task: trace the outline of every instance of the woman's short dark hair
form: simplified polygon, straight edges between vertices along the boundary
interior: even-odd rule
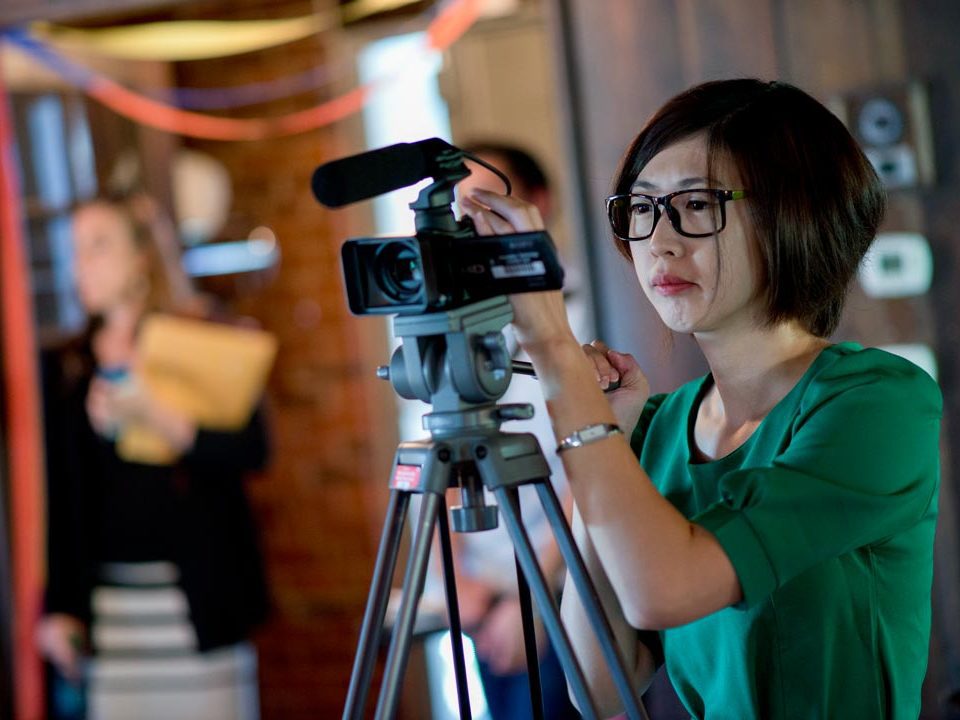
[[[875,235],[885,208],[885,192],[873,168],[841,121],[811,96],[788,83],[740,79],[708,82],[689,89],[667,102],[648,122],[627,151],[615,181],[615,193],[628,193],[640,172],[653,157],[668,146],[703,132],[706,138],[708,177],[719,158],[730,160],[739,174],[749,199],[748,206],[763,262],[762,286],[769,323],[795,318],[814,335],[826,337],[837,328],[848,286]],[[620,253],[631,259],[631,243],[616,239]]]

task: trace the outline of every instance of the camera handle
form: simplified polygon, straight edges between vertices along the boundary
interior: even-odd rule
[[[434,532],[438,529],[461,720],[471,718],[445,496],[449,488],[459,487],[464,505],[451,511],[456,532],[479,531],[497,526],[497,508],[484,503],[483,487],[493,491],[514,547],[534,717],[542,717],[540,682],[530,594],[532,590],[546,630],[585,718],[598,717],[557,607],[521,519],[518,488],[533,484],[630,720],[648,717],[627,673],[610,626],[549,479],[550,470],[534,434],[501,432],[502,421],[533,417],[530,405],[495,405],[511,381],[511,365],[501,330],[513,317],[507,298],[496,297],[444,313],[394,319],[394,332],[402,341],[388,368],[377,373],[389,379],[400,396],[430,401],[434,408],[423,420],[431,439],[399,443],[389,483],[390,496],[343,715],[344,720],[362,718],[377,656],[390,591],[411,494],[424,495],[404,576],[399,610],[392,632],[375,718],[383,720],[394,717],[407,663],[418,603],[423,591]]]

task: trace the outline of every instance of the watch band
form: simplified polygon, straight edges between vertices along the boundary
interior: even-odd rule
[[[579,429],[561,440],[556,450],[557,454],[570,449],[575,448],[618,434],[623,434],[622,429],[618,425],[610,423],[600,423],[589,425]]]

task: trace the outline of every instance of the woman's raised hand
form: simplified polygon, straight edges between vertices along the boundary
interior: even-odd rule
[[[544,230],[543,220],[536,206],[517,198],[479,189],[475,189],[469,196],[460,197],[460,205],[462,212],[473,220],[477,233],[481,235],[497,235]],[[572,340],[574,336],[568,321],[566,311],[560,290],[517,294],[509,297],[515,313],[513,322],[519,344],[528,349],[530,345],[558,340]]]

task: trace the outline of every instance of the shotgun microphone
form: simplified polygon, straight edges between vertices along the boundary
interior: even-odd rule
[[[413,143],[401,143],[332,161],[318,167],[312,175],[312,190],[317,200],[326,207],[336,208],[414,184],[427,177],[435,177],[443,172],[450,162],[462,163],[462,151],[438,138],[431,138]]]

